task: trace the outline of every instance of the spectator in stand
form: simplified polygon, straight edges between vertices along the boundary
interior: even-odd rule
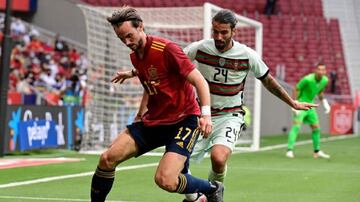
[[[54,49],[56,52],[60,52],[60,53],[68,51],[68,47],[66,43],[62,40],[60,38],[60,34],[56,34],[55,38]]]
[[[34,53],[35,54],[42,53],[44,50],[42,43],[34,36],[32,38],[31,36],[30,42],[27,47],[27,48],[29,51]]]
[[[268,0],[266,1],[265,10],[265,15],[269,16],[275,14],[276,5],[276,1],[278,0]]]
[[[32,24],[30,27],[29,35],[32,37],[37,37],[37,39],[40,35],[40,33]]]
[[[45,66],[40,75],[40,78],[44,83],[45,81],[46,89],[51,90],[52,86],[55,85],[56,81],[55,82],[55,77],[52,77],[51,72],[51,71],[47,66],[46,64],[41,64],[44,66]]]
[[[80,57],[79,61],[80,59],[80,65],[79,63],[80,68],[86,70],[88,67],[88,63],[89,63],[86,55],[82,52],[80,53]]]
[[[65,105],[78,105],[81,103],[80,96],[82,88],[81,85],[79,78],[77,75],[72,75],[69,80],[66,81],[66,87],[64,92],[62,93],[64,94],[63,99]]]
[[[59,69],[57,62],[56,64],[55,60],[51,59],[50,60],[48,64],[48,67],[51,71],[51,76],[55,78],[58,73],[60,72],[60,67]]]
[[[8,91],[11,92],[15,92],[16,90],[17,85],[20,80],[17,69],[11,68],[10,67],[9,76],[9,87]]]
[[[17,18],[13,21],[12,22],[10,27],[12,34],[12,35],[16,35],[16,36],[25,34],[27,31],[25,24],[22,22],[20,18]]]
[[[9,84],[9,90],[13,91],[17,91],[24,94],[32,94],[34,90],[47,94],[55,89],[55,95],[63,95],[60,93],[75,94],[76,100],[80,100],[82,86],[85,86],[86,76],[85,74],[88,63],[84,54],[81,54],[73,47],[70,52],[68,45],[61,39],[58,33],[54,44],[48,45],[38,39],[40,32],[33,26],[27,27],[18,17],[11,25],[12,36],[17,45],[12,49],[11,62],[11,70],[9,74],[10,81]],[[3,22],[3,15],[0,15],[0,23]],[[66,77],[68,80],[68,88],[66,88]],[[72,76],[75,73],[81,77],[80,81],[78,76]],[[2,34],[0,31],[0,41]],[[75,77],[79,80],[76,81]]]
[[[56,74],[55,78],[55,82],[52,86],[53,90],[57,91],[57,94],[61,95],[63,91],[64,93],[66,89],[66,82],[65,78],[62,73],[61,74],[60,72]]]
[[[336,87],[337,75],[335,71],[331,71],[330,74],[330,80],[331,78],[330,83],[330,91],[332,94],[336,93]]]
[[[80,60],[79,62],[80,58],[80,55],[75,48],[71,48],[68,55],[69,59],[69,60],[71,67],[75,67],[79,66]]]
[[[19,81],[16,87],[17,91],[17,92],[28,95],[33,93],[33,89],[32,86],[34,82],[34,75],[31,73],[26,73],[22,79],[21,77],[20,83]]]

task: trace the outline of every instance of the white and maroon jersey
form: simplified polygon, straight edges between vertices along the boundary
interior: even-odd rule
[[[241,106],[243,103],[243,92],[246,78],[250,70],[256,78],[261,79],[265,77],[268,74],[269,70],[266,65],[255,51],[243,44],[233,41],[233,47],[225,52],[222,53],[217,50],[213,38],[192,43],[184,49],[184,51],[192,61],[196,60],[198,64],[198,69],[202,74],[209,84],[211,96],[211,104],[213,115],[219,115],[224,113],[237,111],[241,110]]]

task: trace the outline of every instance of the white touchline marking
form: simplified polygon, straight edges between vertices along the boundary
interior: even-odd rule
[[[235,147],[233,154],[237,153],[254,152],[259,152],[272,150],[276,149],[285,148],[289,145],[286,144],[278,144],[280,145],[269,146],[260,148],[258,151],[246,150],[245,151],[241,149],[236,149]],[[321,142],[328,142],[337,140],[348,139],[352,138],[359,137],[359,135],[340,135],[342,136],[329,137],[325,138],[321,138]],[[300,145],[311,144],[312,142],[312,140],[303,140],[305,141],[300,141],[296,143],[296,145]]]
[[[90,176],[94,174],[94,171],[89,171],[91,172],[85,172],[76,174],[72,174],[59,176],[49,177],[32,180],[24,181],[20,182],[16,182],[4,184],[0,184],[0,189],[3,188],[15,187],[18,186],[27,185],[45,182],[48,182],[58,180],[73,178],[79,177]],[[130,166],[121,167],[116,169],[116,171],[130,170],[143,168],[156,166],[159,164],[157,163],[148,163],[150,164],[145,164]]]
[[[30,197],[12,196],[0,196],[0,198],[5,199],[16,199],[29,200],[33,200],[40,201],[38,200],[53,201],[78,201],[83,202],[81,201],[87,202],[90,200],[88,199],[81,199],[63,198],[53,198],[35,197]],[[108,202],[136,202],[134,201],[122,201],[106,200]]]

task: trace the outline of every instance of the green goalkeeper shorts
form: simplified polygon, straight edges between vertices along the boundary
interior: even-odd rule
[[[297,116],[294,112],[293,117],[293,121],[296,122],[301,123],[308,124],[312,125],[317,124],[319,123],[319,119],[315,108],[312,108],[308,110],[299,110],[299,114]]]

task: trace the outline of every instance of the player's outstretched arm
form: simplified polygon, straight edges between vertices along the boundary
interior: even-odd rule
[[[269,73],[266,77],[261,80],[262,83],[265,88],[274,95],[276,96],[286,103],[291,107],[294,109],[299,110],[307,110],[313,107],[317,107],[318,105],[316,104],[303,102],[299,102],[291,98],[290,96],[281,85],[277,82],[275,78],[273,78]]]
[[[120,82],[121,85],[125,80],[136,76],[137,74],[137,73],[136,69],[131,69],[133,70],[123,71],[118,71],[114,77],[112,78],[111,82],[116,83]]]
[[[209,87],[206,81],[199,71],[195,69],[188,74],[187,79],[196,89],[198,96],[200,100],[201,108],[201,117],[199,122],[201,131],[202,131],[204,137],[206,138],[210,135],[212,131],[211,110],[210,94]]]

